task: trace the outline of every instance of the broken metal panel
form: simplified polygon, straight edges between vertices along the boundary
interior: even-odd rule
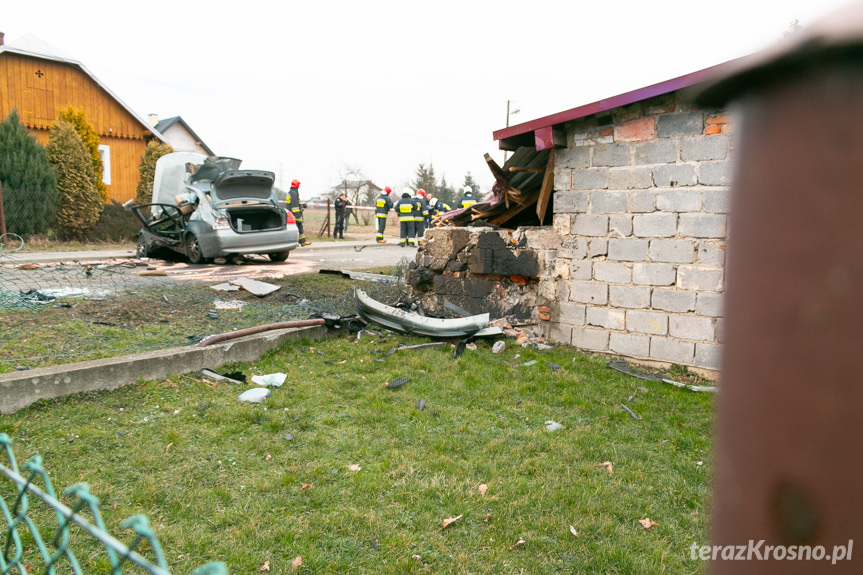
[[[471,316],[464,318],[450,319],[428,318],[378,302],[367,295],[363,290],[355,289],[354,295],[357,312],[366,321],[377,324],[400,333],[446,338],[463,337],[476,334],[489,327],[490,318],[488,313]]]

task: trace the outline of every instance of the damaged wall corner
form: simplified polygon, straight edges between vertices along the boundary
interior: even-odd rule
[[[486,227],[440,227],[426,231],[426,240],[419,250],[415,262],[406,274],[406,280],[425,309],[432,313],[447,314],[443,303],[447,301],[473,313],[490,313],[493,318],[514,315],[521,320],[543,319],[548,313],[542,314],[536,307],[549,304],[539,290],[542,280],[550,280],[553,274],[555,255],[560,241],[554,229],[549,227],[521,228],[511,231]]]

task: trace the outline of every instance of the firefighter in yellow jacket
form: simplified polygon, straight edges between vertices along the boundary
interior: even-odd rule
[[[376,239],[377,243],[385,243],[384,235],[389,211],[393,208],[393,202],[390,196],[392,191],[390,187],[386,186],[383,191],[383,192],[376,200],[375,208],[376,222]]]
[[[399,244],[403,247],[407,245],[415,245],[414,234],[415,236],[415,224],[414,220],[415,202],[410,189],[405,189],[400,200],[396,204],[394,208],[398,215],[400,224],[400,239]]]

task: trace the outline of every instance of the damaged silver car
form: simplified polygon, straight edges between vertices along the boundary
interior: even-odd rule
[[[129,201],[123,206],[133,211],[144,226],[139,233],[137,257],[156,257],[165,250],[171,250],[185,255],[192,264],[199,264],[215,258],[227,258],[249,254],[266,254],[272,262],[281,262],[288,258],[290,251],[298,247],[298,230],[292,214],[281,207],[274,185],[275,175],[270,171],[240,169],[241,159],[212,157],[190,152],[175,152],[161,157],[156,163],[152,203],[139,205]]]

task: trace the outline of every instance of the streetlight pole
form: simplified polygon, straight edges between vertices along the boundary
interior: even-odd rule
[[[507,101],[506,129],[510,124],[510,116],[519,113],[521,109],[516,109],[510,112],[510,105],[511,103],[509,99]],[[504,151],[504,164],[506,163],[508,155],[508,151]]]

